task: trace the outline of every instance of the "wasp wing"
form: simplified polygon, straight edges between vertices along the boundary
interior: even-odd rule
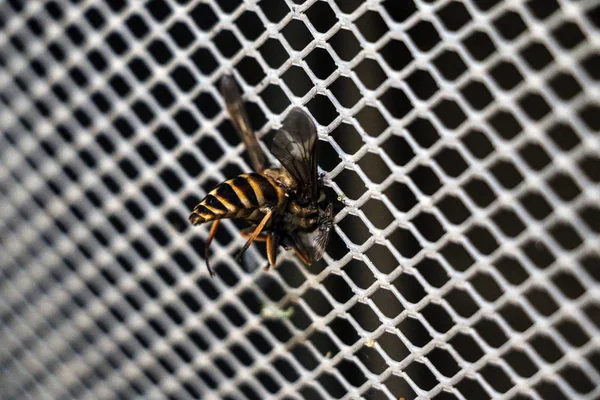
[[[222,78],[220,85],[220,90],[226,104],[227,109],[233,124],[245,145],[249,154],[253,169],[257,172],[262,172],[267,166],[267,158],[260,145],[250,124],[240,93],[232,76],[227,75]]]
[[[316,148],[318,138],[316,128],[310,117],[300,108],[293,108],[283,122],[282,128],[276,132],[271,145],[271,152],[278,159],[282,165],[292,176],[297,181],[299,197],[301,201],[308,200],[316,201],[318,189],[317,185],[318,177],[317,167]]]

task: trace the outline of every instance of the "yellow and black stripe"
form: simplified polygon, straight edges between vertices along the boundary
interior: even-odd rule
[[[245,218],[254,217],[255,211],[262,207],[280,206],[286,199],[284,190],[271,178],[260,173],[249,173],[240,175],[224,182],[215,187],[193,210],[189,218],[190,222],[195,225],[224,218]]]

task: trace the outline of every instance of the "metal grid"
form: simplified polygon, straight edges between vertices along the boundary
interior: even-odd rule
[[[280,398],[591,399],[600,396],[600,206],[600,88],[600,9],[595,1],[540,0],[526,1],[475,0],[329,1],[276,0],[24,1],[0,2],[0,157],[0,273],[0,354],[2,398]],[[320,162],[346,206],[336,217],[336,232],[323,262],[307,270],[290,254],[280,254],[281,266],[267,274],[255,268],[265,262],[264,250],[254,245],[243,267],[232,259],[243,243],[233,222],[226,222],[212,249],[218,278],[208,278],[201,255],[208,230],[187,224],[188,211],[216,183],[250,169],[215,86],[220,77],[232,71],[246,95],[251,119],[260,137],[275,129],[292,105],[304,105],[318,122],[322,151]],[[282,314],[270,319],[264,311]]]

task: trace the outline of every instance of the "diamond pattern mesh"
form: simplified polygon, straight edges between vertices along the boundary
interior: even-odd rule
[[[285,0],[11,1],[0,2],[0,274],[0,392],[2,398],[116,398],[327,399],[331,398],[406,399],[591,399],[600,397],[600,185],[600,8],[595,1]],[[247,156],[225,112],[216,84],[224,73],[233,73],[245,94],[252,124],[261,138],[277,127],[292,105],[304,105],[318,123],[321,144],[320,167],[328,173],[330,187],[346,205],[336,217],[336,231],[323,261],[307,269],[290,253],[280,254],[279,268],[264,274],[265,249],[253,245],[242,266],[233,260],[243,242],[236,222],[226,221],[212,246],[217,278],[208,278],[202,257],[207,228],[194,228],[186,221],[190,210],[216,183],[251,169]]]

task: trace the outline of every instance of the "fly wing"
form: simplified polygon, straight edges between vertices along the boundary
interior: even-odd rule
[[[292,176],[297,181],[299,190],[298,189],[300,201],[309,200],[316,201],[318,188],[317,185],[318,180],[316,150],[317,140],[317,133],[316,128],[310,117],[303,111],[299,108],[293,108],[283,122],[282,128],[275,135],[271,147],[272,154],[279,160],[282,165]]]
[[[250,124],[240,93],[232,76],[227,75],[222,78],[220,85],[220,90],[226,104],[227,109],[233,124],[245,145],[248,151],[253,168],[257,172],[262,172],[267,166],[267,158],[260,145]]]
[[[317,235],[313,241],[313,261],[317,261],[321,259],[325,251],[331,235],[331,231],[333,230],[333,204],[329,203],[326,209],[320,225],[318,231]]]
[[[318,235],[315,239],[313,243],[313,262],[319,261],[322,257],[327,247],[330,237],[331,227],[325,229],[327,230],[320,231]]]

